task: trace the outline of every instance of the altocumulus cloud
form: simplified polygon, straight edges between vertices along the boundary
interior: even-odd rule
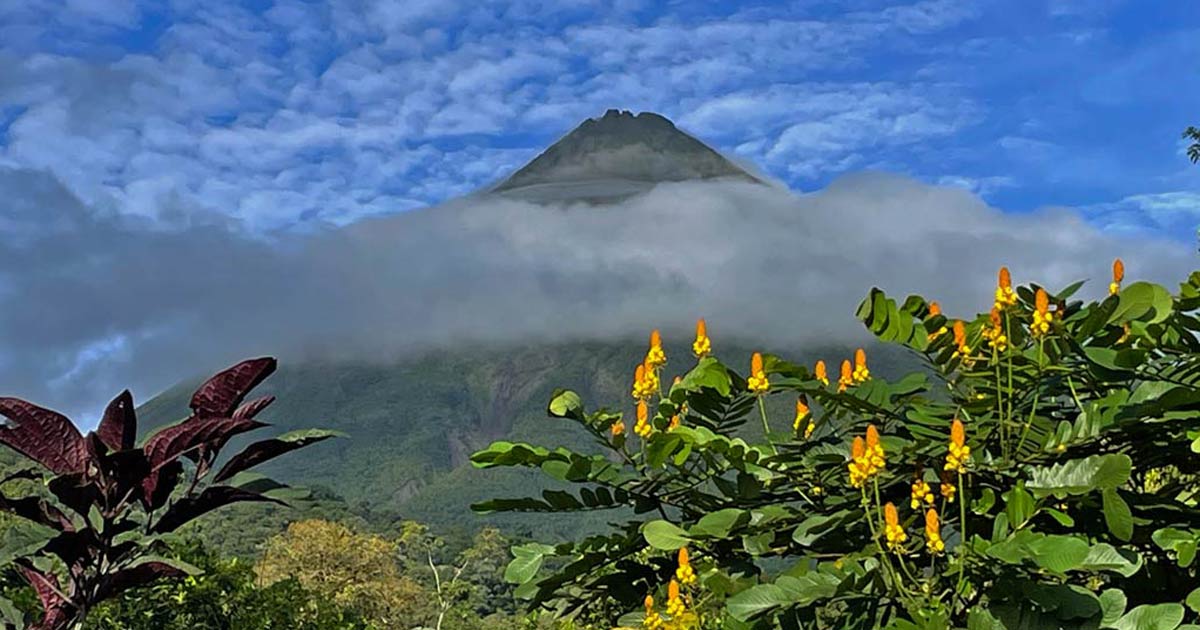
[[[753,335],[766,344],[862,339],[852,309],[872,285],[900,295],[917,292],[940,299],[950,313],[969,314],[988,305],[997,266],[1008,263],[1018,282],[1037,281],[1053,288],[1077,279],[1092,278],[1091,295],[1103,290],[1112,256],[1124,256],[1133,276],[1173,283],[1190,270],[1190,252],[1177,242],[1107,237],[1072,211],[1049,209],[1029,214],[1004,214],[964,190],[933,187],[897,176],[867,173],[842,178],[823,191],[800,196],[780,188],[728,182],[665,184],[640,197],[612,206],[542,206],[488,197],[463,198],[434,207],[271,240],[249,235],[235,224],[201,215],[166,225],[89,207],[44,171],[0,169],[0,188],[9,192],[0,212],[5,238],[0,243],[0,393],[22,396],[70,412],[90,412],[126,385],[142,400],[181,378],[202,374],[243,356],[268,352],[293,361],[307,358],[389,360],[414,352],[469,343],[522,343],[643,334],[652,325],[683,336],[696,316],[707,316],[715,331]]]

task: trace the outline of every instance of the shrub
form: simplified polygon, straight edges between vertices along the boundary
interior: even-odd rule
[[[39,467],[21,470],[0,480],[0,484],[20,479],[36,481],[46,492],[17,498],[0,495],[0,510],[22,517],[4,532],[0,565],[12,563],[37,594],[44,614],[33,628],[56,630],[78,625],[98,603],[165,577],[180,577],[197,572],[191,565],[162,556],[175,529],[215,509],[241,501],[281,502],[283,487],[247,470],[272,458],[336,435],[322,430],[300,431],[253,443],[215,469],[222,448],[232,436],[268,426],[254,418],[275,399],[269,396],[242,403],[249,392],[273,372],[277,363],[270,357],[240,362],[204,382],[191,399],[191,416],[148,437],[141,446],[136,445],[137,421],[132,396],[126,390],[109,404],[96,430],[83,436],[69,418],[17,398],[0,398],[0,413],[10,421],[0,429],[0,442],[35,462]],[[0,610],[9,624],[21,626],[26,622],[11,604],[0,602]]]
[[[844,361],[834,382],[822,362],[811,369],[774,356],[756,354],[745,377],[710,355],[714,347],[701,320],[694,346],[698,361],[669,386],[657,333],[633,383],[636,415],[603,408],[588,412],[577,394],[559,390],[549,403],[549,416],[580,424],[602,449],[597,455],[500,441],[472,456],[476,467],[525,466],[578,486],[578,492],[549,491],[536,498],[498,499],[474,506],[477,511],[599,512],[629,505],[639,517],[612,525],[609,533],[555,546],[533,543],[515,547],[506,576],[529,603],[571,615],[595,615],[649,628],[800,628],[993,629],[1040,628],[1194,629],[1200,604],[1195,558],[1200,535],[1196,474],[1200,466],[1200,271],[1191,275],[1176,294],[1142,281],[1122,288],[1124,268],[1117,260],[1108,297],[1087,303],[1072,299],[1082,282],[1053,293],[1037,285],[1014,287],[1002,268],[992,312],[964,320],[947,318],[936,304],[914,295],[900,304],[875,288],[856,314],[881,341],[903,345],[928,367],[891,383],[872,375],[864,352]],[[787,431],[766,413],[765,397],[788,397],[796,406]],[[737,429],[750,420],[767,428],[765,443],[747,443]]]

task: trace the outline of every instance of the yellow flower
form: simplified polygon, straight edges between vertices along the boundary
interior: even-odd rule
[[[1016,304],[1017,300],[1017,296],[1012,287],[1010,274],[1007,267],[1001,267],[999,271],[998,284],[995,293],[995,309],[1002,310],[1009,306]]]
[[[1033,321],[1031,325],[1031,332],[1036,337],[1040,337],[1049,333],[1051,321],[1053,320],[1053,314],[1048,311],[1049,303],[1048,296],[1044,289],[1039,288],[1036,294],[1035,301],[1035,311],[1033,315]]]
[[[868,425],[865,441],[862,437],[855,437],[852,443],[851,454],[851,460],[848,465],[849,479],[853,487],[861,487],[871,478],[883,470],[886,464],[885,454],[877,430],[874,425]]]
[[[686,611],[686,607],[680,595],[680,590],[679,583],[673,579],[668,586],[668,595],[667,612],[673,619],[682,616]]]
[[[852,441],[851,450],[851,458],[848,464],[849,480],[852,486],[856,488],[862,487],[868,476],[865,470],[865,458],[866,448],[864,439],[860,436],[856,436]]]
[[[852,374],[852,378],[855,384],[864,382],[870,378],[870,373],[867,365],[865,352],[861,347],[855,351],[855,365]]]
[[[941,308],[939,303],[935,301],[929,303],[929,310],[928,317],[934,317],[942,314]],[[943,325],[933,332],[928,334],[927,338],[930,342],[946,333],[947,329],[945,325]]]
[[[845,391],[853,382],[853,373],[851,364],[849,360],[843,360],[841,367],[837,391],[840,393]]]
[[[814,370],[814,378],[825,386],[829,386],[829,380],[827,374],[825,361],[819,360],[815,363]]]
[[[644,600],[645,614],[643,622],[643,626],[649,630],[658,630],[664,626],[664,622],[662,618],[654,609],[654,602],[653,597],[648,595]]]
[[[618,420],[612,424],[610,428],[611,434],[614,439],[624,434],[626,430],[626,427],[622,420]]]
[[[690,585],[695,583],[697,579],[695,573],[690,564],[688,552],[686,547],[681,547],[678,553],[678,567],[676,571],[676,577],[679,583],[685,585]]]
[[[991,328],[984,330],[983,337],[989,341],[989,346],[999,352],[1004,352],[1007,347],[1007,339],[1003,329],[1000,310],[994,307],[990,313]]]
[[[945,545],[940,533],[940,524],[936,509],[931,508],[926,511],[925,522],[925,527],[926,547],[929,553],[935,555],[940,553],[945,550]]]
[[[672,416],[669,421],[668,427],[668,431],[678,428],[681,424],[680,414],[677,413]]]
[[[941,482],[939,487],[941,496],[947,500],[947,502],[952,503],[954,502],[957,488],[947,471],[943,471],[940,476],[941,478]]]
[[[815,422],[810,420],[805,428],[804,435],[804,439],[810,439],[816,427]]]
[[[634,381],[632,395],[636,400],[645,400],[649,398],[657,392],[659,384],[658,378],[653,369],[648,368],[646,364],[643,363],[638,365],[635,371]]]
[[[951,432],[947,458],[944,470],[955,472],[961,474],[966,471],[966,463],[970,456],[971,451],[970,447],[965,444],[965,428],[962,422],[956,417],[951,424]]]
[[[907,540],[907,535],[903,528],[899,523],[898,513],[894,504],[889,502],[884,506],[885,528],[885,536],[888,548],[894,551],[902,547],[903,543]]]
[[[795,431],[799,431],[803,420],[809,415],[810,410],[806,403],[805,397],[802,395],[796,400],[795,411],[795,416],[793,425]]]
[[[965,324],[962,320],[956,320],[953,325],[953,332],[956,349],[952,356],[955,358],[962,358],[965,363],[971,363],[970,357],[971,349],[967,343],[966,335]]]
[[[932,505],[934,501],[934,496],[928,483],[918,477],[911,485],[911,495],[910,502],[911,508],[915,510],[920,508],[922,503],[928,505]]]
[[[751,374],[747,381],[748,389],[752,392],[759,394],[766,392],[769,388],[770,384],[763,369],[763,359],[760,353],[756,352],[752,355],[751,364]]]
[[[865,442],[866,450],[866,456],[869,460],[875,472],[882,470],[886,466],[885,454],[881,443],[879,434],[876,428],[873,424],[869,424],[866,431],[866,438]]]
[[[637,420],[633,430],[636,434],[644,439],[649,437],[653,433],[653,428],[648,419],[648,406],[645,400],[639,400],[637,404]]]
[[[701,318],[697,320],[695,331],[695,338],[692,347],[694,355],[699,359],[708,355],[711,351],[711,341],[707,335],[705,319]]]
[[[1112,277],[1113,279],[1109,286],[1110,295],[1116,295],[1120,290],[1120,285],[1124,278],[1125,271],[1123,262],[1120,258],[1116,258],[1113,263],[1112,272]]]
[[[645,363],[648,369],[656,369],[667,362],[666,356],[661,344],[661,336],[658,329],[654,329],[651,334],[650,339],[650,346],[645,359]]]

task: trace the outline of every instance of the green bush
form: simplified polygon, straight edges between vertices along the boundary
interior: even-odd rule
[[[638,413],[630,420],[619,409],[587,411],[576,393],[559,390],[549,403],[549,415],[584,426],[604,450],[600,455],[500,441],[472,457],[475,467],[531,467],[579,489],[474,505],[476,510],[557,513],[633,508],[637,516],[612,523],[609,533],[555,546],[534,543],[517,546],[505,575],[532,606],[652,628],[847,628],[946,629],[1086,628],[1196,630],[1200,602],[1195,557],[1200,535],[1195,476],[1200,466],[1200,271],[1175,293],[1141,281],[1121,288],[1124,269],[1117,261],[1109,297],[1087,303],[1072,299],[1081,282],[1051,294],[1036,284],[1014,288],[1002,269],[993,312],[955,321],[918,295],[900,303],[873,289],[856,314],[881,341],[902,345],[929,367],[892,382],[871,376],[862,351],[833,379],[775,356],[757,356],[744,377],[708,354],[707,332],[698,326],[698,361],[668,388],[661,348],[653,342],[634,387]],[[788,431],[767,413],[766,397],[788,397],[797,409]],[[749,421],[768,429],[764,443],[748,443],[738,429]]]

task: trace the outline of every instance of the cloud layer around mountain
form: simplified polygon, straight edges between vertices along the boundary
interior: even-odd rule
[[[999,264],[1009,264],[1018,283],[1037,281],[1056,288],[1076,279],[1091,279],[1091,296],[1104,289],[1112,256],[1125,257],[1131,276],[1174,284],[1190,270],[1192,253],[1177,242],[1105,235],[1072,210],[1052,209],[1026,214],[1004,214],[962,189],[933,187],[898,176],[868,173],[844,177],[822,192],[798,196],[784,189],[730,182],[664,184],[647,194],[614,206],[542,206],[495,198],[471,198],[316,233],[262,240],[210,216],[192,215],[170,226],[92,208],[75,197],[55,177],[41,172],[0,168],[0,187],[11,195],[0,225],[9,237],[0,242],[0,394],[18,395],[71,412],[92,412],[127,385],[141,401],[179,379],[205,373],[246,355],[269,353],[293,362],[314,357],[388,360],[405,353],[452,345],[642,336],[655,325],[673,336],[688,336],[695,317],[708,317],[715,340],[737,333],[779,343],[862,339],[852,310],[873,285],[900,296],[916,292],[940,299],[952,315],[986,310]]]

